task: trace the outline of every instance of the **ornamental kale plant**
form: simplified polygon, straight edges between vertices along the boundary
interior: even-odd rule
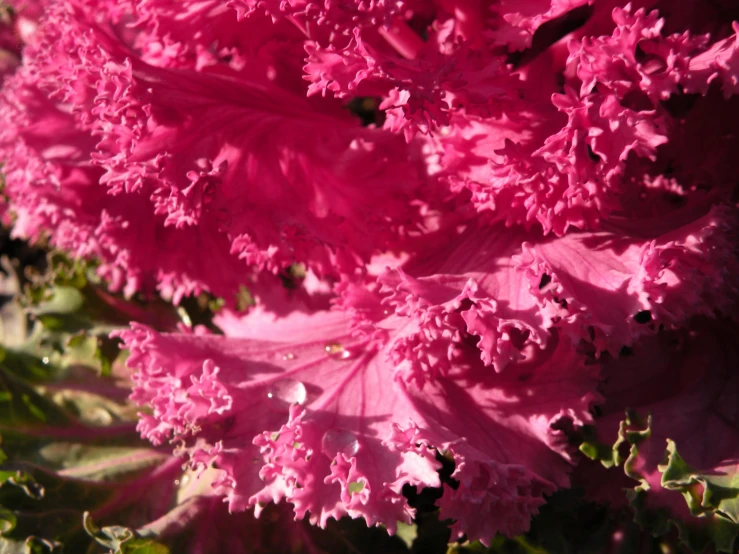
[[[122,552],[178,553],[315,552],[362,551],[449,552],[734,552],[739,526],[739,267],[737,195],[739,176],[739,5],[730,0],[181,0],[15,0],[4,3],[0,24],[0,158],[4,182],[2,216],[13,236],[50,251],[49,263],[15,262],[33,271],[5,270],[25,305],[30,328],[8,347],[0,371],[0,428],[7,460],[0,476],[1,545],[9,552]]]

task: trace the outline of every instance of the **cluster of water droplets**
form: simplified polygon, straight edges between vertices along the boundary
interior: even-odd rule
[[[286,378],[274,382],[267,390],[267,398],[277,406],[287,404],[295,404],[304,405],[307,399],[307,390],[304,384],[297,380],[290,378]],[[348,349],[339,343],[332,343],[325,345],[324,350],[329,356],[338,360],[350,360],[356,358],[358,352],[352,349]],[[292,361],[297,359],[297,355],[291,352],[288,352],[282,355],[282,361]]]
[[[269,401],[276,409],[283,409],[288,405],[296,404],[301,405],[305,404],[308,398],[308,392],[304,384],[298,380],[291,378],[285,378],[273,382],[269,387],[266,394]],[[339,428],[335,428],[325,432],[322,438],[322,451],[331,458],[341,453],[348,457],[356,455],[360,447],[358,437],[351,431]],[[346,348],[341,343],[329,343],[324,346],[325,353],[332,358],[341,361],[356,359],[358,350]],[[282,361],[292,361],[298,358],[295,353],[289,352],[282,355]]]
[[[348,457],[356,455],[359,450],[359,441],[356,435],[349,430],[337,428],[327,431],[322,438],[322,449],[325,454],[331,458],[340,453]],[[325,352],[332,357],[339,360],[351,360],[357,357],[358,351],[349,349],[338,343],[332,343],[325,346]]]
[[[359,440],[355,434],[345,429],[331,429],[323,434],[321,441],[321,447],[324,453],[331,459],[338,454],[343,454],[346,456],[354,456],[359,450]],[[340,360],[352,360],[357,357],[359,351],[347,348],[338,343],[332,343],[326,345],[324,349],[330,357]]]
[[[324,350],[330,357],[340,360],[350,360],[357,357],[358,351],[353,349],[345,348],[341,343],[330,343],[325,345]],[[282,356],[282,361],[292,361],[298,358],[295,353],[289,352]]]

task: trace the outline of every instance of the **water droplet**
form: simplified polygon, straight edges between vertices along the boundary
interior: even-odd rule
[[[174,484],[177,486],[181,485],[180,484],[180,480],[178,479],[174,481]]]
[[[357,353],[355,350],[344,348],[341,344],[337,343],[333,343],[325,346],[325,350],[328,354],[337,359],[344,360],[349,360],[355,358]]]
[[[49,364],[50,360],[49,357],[43,357],[42,359],[42,363],[45,364]]]
[[[295,354],[291,353],[286,353],[288,354],[283,355],[282,359],[285,361],[293,360],[296,358]]]
[[[325,346],[325,350],[328,354],[333,355],[341,353],[344,349],[342,345],[338,343],[331,343],[333,344],[328,344]]]
[[[359,451],[359,442],[355,434],[347,430],[341,429],[333,429],[328,431],[323,435],[322,442],[322,449],[325,454],[333,458],[336,454],[341,453],[347,456],[353,456]]]
[[[349,360],[355,358],[358,352],[354,350],[344,349],[340,355],[341,360]]]
[[[304,385],[299,381],[292,379],[285,379],[274,382],[267,391],[268,399],[279,402],[290,404],[304,404],[307,398],[307,391]]]

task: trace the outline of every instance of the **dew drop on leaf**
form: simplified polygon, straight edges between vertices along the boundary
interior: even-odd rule
[[[352,359],[356,357],[357,351],[345,348],[344,346],[338,343],[333,343],[325,346],[325,351],[335,359],[344,360],[348,360]]]
[[[328,354],[332,355],[336,355],[341,353],[344,349],[342,345],[338,343],[332,343],[325,346],[325,350]]]
[[[303,383],[297,380],[291,379],[285,379],[273,382],[267,392],[267,398],[271,401],[276,403],[297,404],[304,404],[307,398],[307,391]]]
[[[333,429],[328,431],[323,435],[322,442],[322,448],[325,454],[332,458],[337,454],[341,453],[347,456],[353,456],[359,451],[359,442],[355,434],[345,429]]]

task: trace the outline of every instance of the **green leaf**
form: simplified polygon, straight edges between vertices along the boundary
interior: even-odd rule
[[[623,462],[624,471],[626,475],[636,480],[641,482],[641,487],[648,489],[649,485],[642,475],[637,472],[635,468],[639,454],[639,446],[651,436],[652,418],[648,415],[646,421],[633,411],[627,409],[626,419],[620,423],[619,436],[612,449],[614,462],[619,465]],[[621,452],[622,445],[629,445],[629,456],[624,460]]]
[[[29,536],[24,540],[16,540],[0,537],[0,554],[61,554],[62,550],[62,544],[56,541],[52,541],[33,536]]]
[[[81,531],[81,515],[85,508],[100,506],[114,498],[118,492],[112,486],[65,478],[43,468],[27,465],[16,469],[15,475],[8,478],[0,488],[0,504],[14,515],[16,523],[11,532],[7,533],[9,540],[25,540],[29,535],[50,541],[68,541]]]
[[[414,523],[410,525],[404,523],[399,521],[397,524],[397,529],[396,533],[397,537],[401,539],[405,543],[408,548],[411,548],[417,536],[417,525]]]
[[[722,467],[711,473],[704,473],[691,467],[678,453],[675,442],[668,439],[665,462],[657,467],[662,475],[661,486],[669,490],[681,493],[692,515],[709,521],[705,526],[707,535],[716,546],[718,552],[733,552],[733,546],[739,531],[739,465],[732,463]],[[675,522],[682,535],[687,532],[681,527],[681,522]]]
[[[45,494],[45,488],[30,474],[19,470],[7,478],[4,482],[22,491],[25,497],[35,500],[40,500],[44,498]]]
[[[155,542],[150,539],[137,538],[123,545],[122,549],[120,550],[121,554],[169,554],[170,550],[163,544]]]
[[[6,256],[1,256],[0,261],[0,293],[10,301],[4,301],[0,309],[0,343],[7,346],[16,346],[22,344],[27,335],[27,319],[18,299],[21,289],[20,280],[16,269]]]
[[[73,423],[70,417],[61,409],[52,402],[46,399],[36,392],[33,388],[4,369],[0,366],[0,427],[15,429],[26,427],[37,427],[46,425],[56,427],[65,426]]]
[[[57,315],[68,314],[72,314],[80,310],[83,306],[85,302],[85,297],[79,289],[72,286],[57,286],[51,290],[51,293],[49,298],[40,302],[37,306],[31,309],[30,312],[39,316],[46,314],[53,314]]]
[[[236,311],[243,311],[255,304],[255,300],[247,287],[241,285],[238,290],[235,296]]]
[[[102,446],[63,442],[53,442],[39,449],[39,455],[53,467],[61,469],[60,474],[68,477],[96,481],[112,481],[139,471],[167,460],[170,457],[151,448],[133,448],[129,446]]]
[[[83,516],[83,526],[86,532],[100,544],[107,547],[116,554],[169,554],[170,550],[165,546],[151,539],[139,537],[134,531],[126,527],[120,526],[111,526],[100,528],[94,523],[89,512],[85,512]]]
[[[670,490],[677,490],[684,493],[692,514],[696,516],[719,511],[728,519],[734,523],[739,523],[739,465],[730,464],[720,468],[721,473],[704,474],[694,469],[686,463],[678,453],[675,442],[668,439],[668,445],[666,451],[666,461],[658,467],[662,474],[661,485]],[[694,484],[700,484],[703,491],[701,496],[700,489]]]
[[[25,554],[54,554],[61,553],[63,545],[56,541],[52,541],[33,536],[30,536],[25,541],[26,550]]]
[[[524,536],[520,536],[512,538],[508,538],[498,534],[491,542],[489,546],[485,546],[480,541],[467,542],[463,544],[451,544],[447,550],[447,554],[548,554],[548,551],[531,544],[529,540]]]
[[[679,454],[674,441],[667,439],[664,463],[657,466],[657,470],[661,473],[660,488],[681,495],[694,519],[684,521],[676,517],[665,508],[654,509],[649,507],[649,494],[655,493],[644,476],[637,471],[641,445],[651,438],[652,419],[650,415],[645,419],[629,409],[620,425],[617,439],[609,453],[586,434],[580,447],[580,451],[592,459],[598,459],[607,469],[623,465],[623,473],[640,483],[627,493],[627,497],[635,515],[634,520],[643,529],[649,530],[654,537],[665,536],[673,526],[677,528],[680,541],[693,552],[702,552],[710,542],[714,544],[718,552],[734,552],[733,546],[739,533],[739,466],[733,463],[721,468],[716,472],[704,473],[691,467]]]
[[[4,535],[11,531],[16,527],[17,523],[17,519],[14,513],[10,510],[0,505],[0,535]]]
[[[64,352],[60,359],[61,365],[66,368],[77,366],[83,366],[93,369],[101,376],[110,376],[113,362],[120,353],[120,341],[116,339],[111,339],[107,334],[97,335],[84,331],[69,336],[64,345]]]
[[[24,344],[18,349],[8,349],[3,352],[3,358],[0,362],[4,368],[15,376],[32,383],[38,383],[53,380],[57,377],[58,368],[54,366],[48,356],[44,356],[44,350],[43,346],[36,344],[32,345]],[[28,349],[34,353],[25,350],[27,346],[32,346]]]
[[[591,426],[585,426],[581,432],[582,441],[579,447],[580,452],[592,460],[598,461],[606,468],[616,467],[625,464],[626,474],[637,480],[643,480],[634,470],[634,463],[638,454],[638,446],[651,436],[651,416],[647,416],[646,421],[635,412],[627,409],[624,421],[620,422],[618,437],[613,445],[602,444],[596,437],[595,428]]]

